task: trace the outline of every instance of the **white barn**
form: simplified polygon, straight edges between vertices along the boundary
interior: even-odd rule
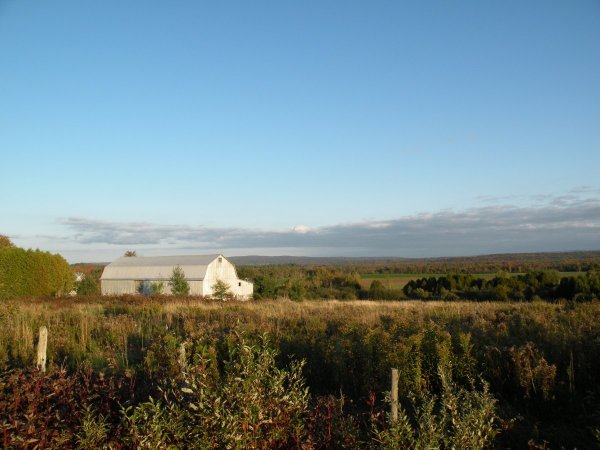
[[[213,285],[219,280],[226,282],[230,287],[230,292],[240,299],[247,300],[251,299],[253,294],[253,284],[244,280],[239,279],[234,265],[221,254],[207,255],[165,256],[153,257],[122,257],[109,264],[105,268],[101,277],[101,291],[103,295],[137,294],[143,286],[158,282],[164,282],[163,293],[170,294],[170,287],[168,283],[175,267],[180,266],[190,287],[190,295],[209,296],[213,294]]]

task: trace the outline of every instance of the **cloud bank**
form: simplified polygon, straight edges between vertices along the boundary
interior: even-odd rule
[[[72,241],[90,246],[147,247],[196,251],[226,251],[230,249],[251,249],[259,254],[262,249],[293,249],[302,249],[302,254],[311,255],[398,256],[417,257],[466,255],[509,252],[584,250],[600,249],[600,201],[596,198],[582,198],[574,193],[564,196],[547,198],[544,203],[533,206],[498,205],[478,207],[460,211],[447,210],[404,217],[390,220],[361,222],[311,228],[300,224],[285,230],[267,230],[230,227],[217,228],[183,225],[162,225],[143,222],[137,223],[112,222],[75,217],[63,219],[59,222],[73,233]]]

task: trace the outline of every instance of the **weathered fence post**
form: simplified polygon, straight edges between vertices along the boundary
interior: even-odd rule
[[[185,347],[185,343],[181,343],[179,348],[178,363],[182,372],[186,370],[187,362],[186,352]]]
[[[42,326],[39,330],[39,338],[37,352],[37,359],[36,366],[40,371],[45,372],[46,368],[47,354],[47,349],[48,331],[46,326]]]
[[[399,378],[398,373],[398,369],[392,367],[391,372],[391,403],[390,418],[391,422],[397,421],[398,417],[398,384]]]

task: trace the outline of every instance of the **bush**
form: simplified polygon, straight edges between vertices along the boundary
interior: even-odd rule
[[[478,450],[488,448],[492,443],[498,431],[498,418],[495,410],[496,401],[489,391],[488,385],[484,382],[478,391],[472,382],[470,388],[460,387],[452,378],[452,372],[450,362],[442,360],[438,368],[438,374],[441,387],[440,393],[436,394],[428,389],[413,392],[408,396],[407,406],[413,417],[409,417],[405,409],[399,406],[398,419],[387,428],[379,429],[381,421],[373,420],[374,440],[384,449],[411,449],[454,448],[468,450]]]
[[[26,250],[15,247],[2,247],[0,251],[0,299],[15,298],[29,296],[57,296],[66,294],[72,291],[75,278],[74,272],[62,256],[36,250]]]
[[[180,376],[172,378],[173,382],[165,389],[163,397],[159,400],[150,400],[136,407],[125,410],[124,415],[127,429],[132,430],[127,440],[137,448],[158,448],[169,446],[203,448],[300,448],[307,436],[304,422],[308,406],[308,393],[302,377],[302,363],[293,363],[288,370],[277,368],[275,364],[276,354],[265,335],[255,343],[251,343],[242,335],[233,333],[229,339],[229,349],[222,377],[215,377],[217,361],[208,359],[204,353],[192,354]],[[203,347],[202,343],[195,342],[190,347]]]
[[[91,276],[85,275],[82,280],[75,284],[75,288],[77,295],[97,295],[101,292],[95,280]]]

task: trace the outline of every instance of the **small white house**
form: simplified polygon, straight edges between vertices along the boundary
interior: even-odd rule
[[[244,280],[239,279],[234,265],[221,254],[209,255],[160,256],[156,257],[122,257],[109,264],[105,268],[101,277],[101,290],[103,295],[136,294],[151,284],[163,282],[163,294],[170,294],[171,290],[169,284],[174,268],[180,266],[190,287],[190,295],[209,296],[213,294],[213,285],[219,280],[223,281],[229,285],[230,292],[241,300],[251,300],[253,293],[253,284]]]

